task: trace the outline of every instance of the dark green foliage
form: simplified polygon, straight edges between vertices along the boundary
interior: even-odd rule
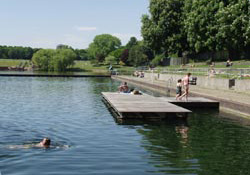
[[[57,45],[56,49],[69,49],[73,50],[74,49],[70,46],[62,44],[58,44],[60,45]]]
[[[77,57],[73,50],[69,49],[56,49],[58,50],[50,49],[41,49],[33,55],[32,61],[40,70],[49,71],[66,71],[66,69],[74,64],[74,61]]]
[[[142,65],[147,65],[148,63],[148,58],[146,54],[145,55],[143,46],[139,45],[136,45],[132,47],[129,51],[129,56],[128,60],[129,64],[136,67]]]
[[[137,45],[138,41],[137,41],[136,37],[131,37],[127,44],[126,43],[126,48],[130,49],[134,46]]]
[[[75,49],[74,52],[75,52],[77,56],[77,60],[89,60],[90,58],[89,54],[88,54],[87,50],[83,49]]]
[[[115,50],[110,53],[109,55],[114,57],[114,61],[115,60],[118,65],[119,63],[119,62],[121,59],[122,54],[125,49],[124,47],[122,48],[123,47],[120,48]]]
[[[40,49],[33,49],[29,47],[25,47],[11,46],[0,46],[0,59],[24,59],[31,60],[34,53]]]
[[[155,66],[153,67],[160,65],[161,65],[162,62],[165,57],[164,54],[160,54],[162,55],[156,55],[154,59],[151,61],[150,65]]]
[[[150,8],[150,12],[151,16],[145,15],[142,18],[142,27],[141,31],[144,39],[145,44],[152,48],[156,53],[163,52],[173,53],[177,53],[180,55],[186,49],[187,45],[186,40],[186,36],[183,29],[183,16],[182,9],[184,5],[184,1],[176,0],[151,0],[149,8]]]
[[[214,53],[222,51],[227,51],[230,59],[247,58],[249,54],[248,50],[250,47],[250,0],[182,0],[184,1],[177,0],[150,0],[149,10],[151,15],[142,15],[142,26],[141,31],[145,44],[153,50],[155,54],[163,54],[166,56],[173,54],[177,54],[179,58],[184,55],[181,53],[188,52],[190,56],[205,53]]]

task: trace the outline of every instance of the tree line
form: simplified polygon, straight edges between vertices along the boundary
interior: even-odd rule
[[[40,49],[28,47],[12,46],[0,46],[0,58],[3,59],[22,59],[31,60],[34,53],[38,51]]]

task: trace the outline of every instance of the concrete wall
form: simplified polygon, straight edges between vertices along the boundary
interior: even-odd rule
[[[211,77],[205,76],[196,76],[197,78],[197,84],[196,86],[214,89],[225,90],[229,90],[229,79],[210,78]],[[162,74],[154,73],[155,74],[149,73],[145,73],[145,78],[148,78],[154,80],[159,80],[166,81],[167,85],[170,87],[175,87],[178,79],[181,79],[185,76],[183,75],[166,74]],[[232,88],[236,91],[242,92],[250,90],[250,80],[237,80],[236,78],[235,82],[235,86]]]
[[[250,80],[237,80],[236,78],[235,83],[235,87],[233,88],[237,91],[242,92],[246,91],[250,91]]]

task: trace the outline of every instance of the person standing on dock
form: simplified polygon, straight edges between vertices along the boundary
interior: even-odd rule
[[[178,99],[182,94],[182,81],[180,78],[177,82],[176,89],[176,100],[178,100]]]
[[[181,99],[180,100],[185,96],[185,101],[188,101],[189,89],[189,79],[191,75],[191,73],[188,73],[182,80],[184,88],[184,93],[177,99]]]

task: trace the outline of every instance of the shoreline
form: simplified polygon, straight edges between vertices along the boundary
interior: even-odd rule
[[[229,113],[245,119],[250,119],[250,104],[242,103],[242,102],[230,100],[217,95],[221,92],[213,88],[214,94],[206,94],[205,90],[204,93],[196,92],[192,91],[192,87],[191,85],[190,92],[190,96],[197,97],[203,97],[220,102],[220,111],[225,113]],[[165,96],[167,95],[171,95],[171,96],[175,95],[176,90],[175,89],[171,87],[167,87],[167,82],[160,82],[156,80],[152,81],[149,80],[144,78],[137,78],[129,76],[111,76],[112,79],[120,81],[125,81],[132,85],[158,93]],[[212,91],[211,88],[210,91]],[[238,94],[233,94],[236,95]]]

